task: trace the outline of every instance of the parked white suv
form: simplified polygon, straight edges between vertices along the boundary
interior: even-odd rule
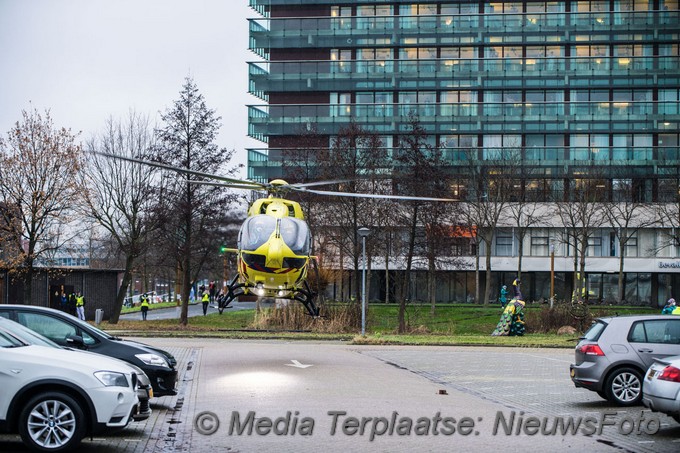
[[[74,449],[85,436],[120,430],[129,423],[138,401],[137,392],[137,376],[135,370],[124,362],[96,354],[37,345],[31,345],[13,335],[6,322],[0,322],[0,406],[0,432],[19,433],[24,443],[35,451],[57,452]]]

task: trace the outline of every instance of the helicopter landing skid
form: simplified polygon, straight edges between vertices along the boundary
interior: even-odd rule
[[[245,294],[245,291],[242,289],[246,287],[246,284],[237,282],[238,278],[238,274],[227,286],[227,294],[218,299],[218,310],[219,314],[223,313],[224,309],[228,308],[229,304],[236,298],[241,295]]]
[[[319,317],[319,309],[314,302],[315,295],[311,290],[306,281],[304,284],[305,289],[299,289],[294,295],[293,299],[303,304],[304,306],[312,317]]]

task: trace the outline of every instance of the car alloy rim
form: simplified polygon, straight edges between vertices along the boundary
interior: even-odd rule
[[[40,446],[46,448],[56,448],[64,445],[73,437],[76,429],[76,419],[75,415],[69,406],[61,401],[57,400],[47,400],[41,402],[32,409],[27,420],[29,434],[35,443]]]
[[[614,378],[612,385],[612,391],[616,398],[624,402],[632,402],[640,395],[641,387],[639,379],[632,373],[621,373]]]

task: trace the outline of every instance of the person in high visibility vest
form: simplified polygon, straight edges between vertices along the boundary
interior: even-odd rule
[[[203,291],[202,302],[202,306],[204,317],[207,313],[207,311],[210,300],[210,295],[208,290]]]
[[[150,304],[148,298],[146,294],[142,294],[144,295],[141,298],[141,302],[140,306],[142,314],[142,320],[147,320],[147,316]]]
[[[85,321],[84,301],[84,297],[79,291],[75,297],[76,301],[75,303],[76,307],[76,312],[79,319]]]

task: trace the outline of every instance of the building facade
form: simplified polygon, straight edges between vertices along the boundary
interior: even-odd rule
[[[413,112],[427,131],[429,143],[442,151],[448,169],[459,180],[451,193],[465,202],[471,158],[482,166],[502,160],[508,151],[519,159],[520,166],[508,166],[511,173],[521,173],[521,196],[539,203],[569,202],[585,185],[594,189],[604,202],[642,203],[658,221],[637,232],[623,246],[617,239],[621,225],[603,222],[588,236],[587,289],[597,300],[616,299],[619,257],[625,254],[625,300],[658,306],[680,289],[680,251],[675,229],[680,227],[680,217],[663,219],[653,207],[678,211],[680,164],[680,14],[677,0],[507,1],[429,1],[249,0],[258,17],[250,19],[250,48],[262,60],[249,63],[250,92],[263,102],[249,106],[249,135],[263,142],[262,148],[249,150],[248,177],[259,181],[285,176],[285,152],[300,145],[301,135],[312,129],[326,146],[351,120],[379,134],[386,149],[396,148]],[[573,252],[563,239],[564,224],[532,228],[525,237],[508,224],[498,228],[492,245],[494,286],[511,281],[521,249],[527,291],[532,299],[550,297],[546,286],[551,250],[556,254],[552,266],[567,290],[573,275]],[[473,293],[469,276],[450,270],[441,278],[441,300],[465,300]]]

